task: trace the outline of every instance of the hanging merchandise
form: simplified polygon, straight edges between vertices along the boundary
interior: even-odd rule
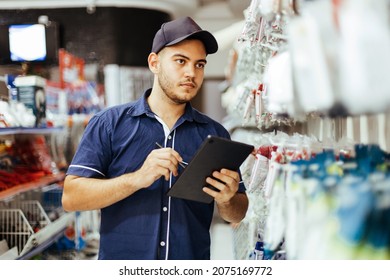
[[[283,166],[291,161],[301,159],[308,159],[318,151],[315,143],[316,139],[297,134],[290,136],[282,132],[268,133],[256,136],[253,139],[258,147],[255,156],[249,157],[243,165],[241,169],[243,179],[247,188],[247,194],[250,202],[248,211],[244,222],[236,230],[236,240],[245,250],[249,244],[248,250],[239,254],[240,258],[254,258],[255,251],[252,246],[258,245],[264,243],[266,221],[270,211],[271,203],[271,198],[274,191],[274,186],[277,182],[278,178],[280,172],[284,172]],[[276,245],[281,250],[277,250],[277,258],[281,259],[285,257],[285,253],[281,253],[283,244],[277,240]],[[264,258],[270,258],[269,248],[261,247],[268,250],[264,250]],[[242,236],[246,236],[244,241],[242,241]],[[245,235],[241,231],[247,233]]]
[[[222,98],[225,107],[229,114],[241,119],[241,124],[247,127],[256,127],[267,130],[272,129],[281,125],[294,126],[306,118],[298,104],[295,97],[290,54],[288,50],[286,30],[290,17],[297,14],[297,1],[291,1],[259,0],[253,0],[245,14],[246,18],[242,33],[238,38],[237,51],[237,61],[231,85],[234,90],[227,90]]]
[[[243,259],[390,259],[390,185],[387,120],[390,103],[390,81],[384,77],[390,64],[390,39],[388,1],[347,0],[333,1],[324,0],[310,1],[253,0],[245,13],[245,22],[235,50],[237,60],[229,89],[222,95],[223,103],[227,110],[232,138],[258,147],[255,155],[248,158],[240,168],[249,200],[247,216],[234,230],[235,258]]]
[[[382,113],[390,107],[390,82],[384,76],[390,63],[390,53],[385,50],[390,49],[390,35],[388,23],[387,0],[381,0],[374,5],[366,0],[352,1],[331,1],[323,0],[302,3],[299,15],[296,9],[298,1],[253,0],[246,14],[246,19],[242,33],[238,38],[237,51],[238,56],[232,84],[234,91],[229,91],[229,102],[224,102],[229,113],[234,112],[241,117],[243,125],[268,129],[282,124],[295,125],[297,121],[302,122],[306,120],[308,114],[326,115],[336,117],[369,113]]]
[[[240,38],[239,36],[238,40],[243,42],[248,41],[252,43],[259,40],[259,32],[261,23],[260,19],[260,15],[258,7],[261,0],[252,0],[249,7],[246,12],[246,21],[242,32]]]
[[[306,5],[299,17],[292,18],[287,27],[289,51],[291,55],[293,76],[296,90],[296,101],[306,113],[315,112],[319,112],[328,113],[335,105],[336,99],[334,82],[337,71],[335,64],[332,60],[334,56],[334,43],[337,39],[336,31],[332,15],[332,2],[327,1],[317,1]],[[291,100],[289,104],[295,104]]]
[[[290,116],[295,116],[298,118],[299,112],[298,114],[296,106],[291,106],[294,102],[294,97],[292,77],[291,68],[291,58],[289,52],[282,52],[269,59],[268,65],[265,71],[264,78],[264,84],[268,85],[267,88],[267,110],[274,113],[279,114],[286,114]]]
[[[390,70],[390,37],[388,0],[369,1],[365,0],[344,0],[339,8],[340,37],[340,41],[338,61],[338,66],[340,70],[340,84],[341,98],[343,103],[348,109],[351,114],[376,113],[382,112],[389,108],[390,104],[390,81],[387,76]]]
[[[390,105],[390,83],[386,77],[390,63],[390,39],[388,1],[384,0],[376,1],[374,5],[371,1],[362,0],[354,1],[349,0],[335,1],[320,0],[313,2],[306,2],[302,5],[300,15],[290,19],[287,26],[288,42],[288,51],[291,53],[296,99],[305,112],[316,111],[333,117],[364,114],[380,113],[386,111]]]
[[[356,156],[337,160],[333,151],[324,152],[309,160],[301,161],[295,161],[288,165],[283,166],[274,183],[264,237],[264,249],[271,258],[278,249],[279,243],[284,242],[287,259],[390,259],[390,221],[388,217],[390,209],[390,188],[389,155],[380,150],[378,146],[356,145],[355,150]]]

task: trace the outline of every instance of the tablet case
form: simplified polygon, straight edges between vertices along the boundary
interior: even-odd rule
[[[214,198],[202,191],[202,188],[207,185],[206,178],[211,176],[213,171],[218,171],[224,168],[232,170],[238,170],[240,166],[248,156],[254,149],[254,146],[239,142],[234,141],[224,138],[209,135],[202,144],[189,164],[179,176],[177,180],[167,193],[167,195],[178,198],[186,199],[206,203],[211,203]]]

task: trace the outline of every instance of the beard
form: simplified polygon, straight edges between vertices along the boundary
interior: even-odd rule
[[[161,71],[158,75],[158,82],[160,87],[165,94],[167,98],[176,104],[184,104],[192,100],[196,95],[197,91],[195,82],[191,80],[182,81],[181,83],[187,83],[189,82],[194,84],[195,88],[191,90],[187,90],[180,94],[179,90],[175,90],[175,84],[170,80],[168,76],[162,68]]]

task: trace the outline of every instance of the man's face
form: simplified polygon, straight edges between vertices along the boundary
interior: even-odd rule
[[[183,104],[193,99],[196,95],[203,82],[204,74],[204,68],[206,64],[206,52],[203,43],[198,40],[185,40],[172,46],[166,47],[158,53],[159,61],[159,70],[157,74],[160,87],[168,98],[176,104]]]

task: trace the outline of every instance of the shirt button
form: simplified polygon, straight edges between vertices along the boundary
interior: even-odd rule
[[[163,211],[165,212],[169,209],[167,207],[163,207]]]
[[[171,134],[170,136],[169,134],[168,139],[171,140],[172,138]]]
[[[160,244],[163,248],[165,246],[165,242],[163,241],[161,241]]]

